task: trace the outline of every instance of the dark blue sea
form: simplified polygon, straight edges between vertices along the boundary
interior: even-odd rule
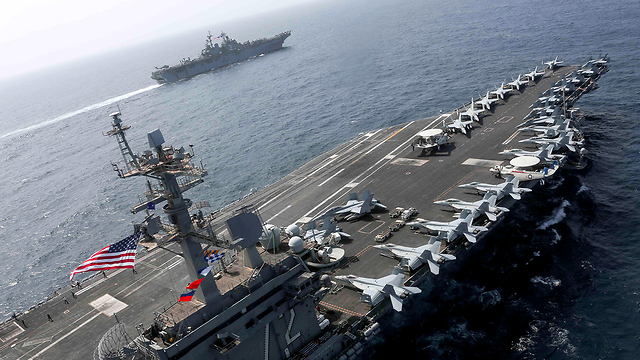
[[[119,180],[109,164],[121,158],[114,139],[102,135],[110,128],[108,114],[121,108],[133,149],[146,149],[146,132],[160,127],[171,144],[192,144],[210,172],[205,184],[191,192],[191,198],[209,201],[215,209],[274,182],[322,153],[361,133],[450,111],[475,96],[556,56],[576,65],[608,52],[612,70],[600,80],[600,89],[583,97],[578,104],[587,117],[580,125],[587,138],[589,167],[577,172],[566,171],[531,196],[526,196],[461,269],[442,274],[424,293],[412,300],[408,311],[390,316],[382,334],[365,349],[365,358],[386,359],[395,354],[439,359],[497,358],[520,359],[640,359],[640,226],[638,182],[640,171],[640,6],[636,0],[585,2],[556,1],[464,2],[355,0],[318,2],[227,23],[213,19],[210,27],[112,51],[45,70],[0,81],[0,317],[28,309],[68,281],[69,272],[93,252],[128,235],[135,217],[128,211],[144,191],[144,182]],[[198,55],[207,31],[223,31],[242,41],[293,30],[283,50],[175,84],[157,86],[149,75],[155,67]]]

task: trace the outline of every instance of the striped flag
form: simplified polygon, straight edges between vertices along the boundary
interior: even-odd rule
[[[179,302],[180,302],[187,301],[185,302],[191,301],[193,296],[194,296],[195,292],[195,290],[184,294],[182,294],[180,295]]]
[[[205,267],[207,268],[200,269],[198,273],[202,276],[206,276],[211,270],[214,266],[208,266],[210,267]]]
[[[187,285],[186,289],[193,290],[197,289],[200,284],[204,279],[204,277],[193,282],[188,285]]]
[[[121,268],[134,268],[136,251],[138,240],[141,235],[141,231],[118,242],[104,248],[93,254],[90,258],[86,260],[71,272],[69,280],[73,281],[74,274],[93,271],[100,271]]]

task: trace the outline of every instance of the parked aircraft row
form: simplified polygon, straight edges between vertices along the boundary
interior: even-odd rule
[[[533,173],[539,172],[543,178],[553,173],[566,161],[567,153],[576,152],[583,147],[583,136],[572,124],[572,112],[565,109],[564,96],[583,84],[590,77],[607,67],[608,60],[606,56],[600,59],[590,61],[579,70],[567,76],[558,84],[542,94],[520,126],[520,132],[535,134],[530,138],[519,142],[541,146],[535,150],[512,149],[501,151],[501,155],[513,156],[511,168],[502,167],[498,168],[497,176],[504,176],[504,171],[509,170],[504,182],[497,184],[473,182],[459,186],[484,194],[482,200],[471,202],[454,199],[435,201],[437,205],[447,206],[460,211],[454,220],[447,222],[418,219],[406,224],[415,229],[422,229],[438,234],[426,244],[415,248],[393,244],[377,245],[373,247],[389,253],[400,262],[391,275],[376,279],[348,275],[335,278],[348,282],[363,292],[361,300],[374,306],[389,296],[393,309],[401,311],[404,297],[422,292],[419,288],[404,286],[404,270],[415,271],[426,264],[434,275],[439,275],[441,263],[457,259],[453,254],[443,253],[447,245],[461,237],[472,243],[477,242],[477,234],[489,230],[486,226],[474,224],[474,220],[480,218],[496,221],[499,215],[509,211],[506,207],[497,206],[497,202],[506,197],[519,201],[523,194],[533,191],[528,187],[520,187],[520,181],[535,180]],[[444,128],[466,134],[472,123],[479,120],[481,113],[486,110],[490,111],[492,106],[514,89],[518,90],[530,81],[534,81],[544,75],[544,71],[538,71],[537,66],[532,72],[520,76],[512,82],[504,84],[494,91],[487,92],[486,96],[463,107],[463,111],[458,111],[458,117],[449,124],[444,124]],[[347,219],[354,220],[369,212],[373,204],[386,208],[374,200],[369,190],[365,190],[362,201],[358,201],[357,194],[351,194],[346,205],[332,209],[323,216],[348,212],[352,215]],[[413,147],[439,147],[446,142],[439,138],[426,142],[414,142]],[[552,71],[564,63],[557,58],[545,63]],[[518,162],[522,166],[545,166],[541,171],[523,170],[517,167]],[[434,132],[425,135],[442,136]],[[474,109],[477,104],[481,110]]]

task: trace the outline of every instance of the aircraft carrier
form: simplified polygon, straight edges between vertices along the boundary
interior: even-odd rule
[[[195,59],[185,58],[177,65],[171,66],[165,65],[152,72],[151,78],[155,80],[159,83],[170,83],[190,77],[254,57],[281,49],[285,40],[291,35],[291,31],[286,31],[269,38],[260,39],[241,43],[229,37],[223,32],[219,36],[215,38],[209,33],[206,40],[205,46],[199,57]],[[214,41],[219,39],[221,41],[220,45]]]
[[[541,103],[544,92],[569,80],[564,76],[585,70],[576,86],[556,104],[576,125],[582,119],[572,106],[581,95],[598,87],[596,81],[609,70],[606,59],[589,69],[578,66],[566,66],[546,70],[542,76],[508,95],[469,128],[467,135],[454,133],[445,144],[428,155],[413,146],[417,135],[429,129],[441,128],[464,109],[365,133],[312,160],[267,188],[249,195],[213,213],[205,214],[206,204],[182,197],[183,192],[205,181],[206,169],[195,164],[193,151],[166,146],[159,130],[148,134],[151,150],[138,155],[130,149],[124,134],[129,129],[115,112],[109,135],[116,137],[126,166],[113,165],[120,177],[151,177],[157,185],[148,184],[149,191],[133,212],[147,211],[148,216],[134,231],[143,231],[146,239],[140,243],[135,270],[121,269],[98,273],[77,285],[65,286],[25,313],[16,314],[0,326],[0,359],[192,359],[198,357],[216,359],[354,359],[385,324],[385,313],[398,309],[396,300],[404,301],[402,311],[412,311],[410,290],[425,281],[438,282],[429,265],[402,271],[397,260],[373,246],[388,243],[414,248],[441,240],[439,253],[458,257],[440,267],[464,266],[464,260],[508,213],[498,211],[493,222],[481,214],[472,224],[489,230],[446,239],[431,231],[419,231],[405,226],[391,233],[387,229],[396,223],[395,208],[415,208],[420,218],[447,223],[456,219],[433,202],[451,197],[473,202],[482,199],[476,192],[458,186],[469,182],[502,183],[489,169],[510,159],[497,153],[516,146],[536,150],[534,145],[517,143],[531,136],[518,127],[526,117],[535,120],[531,106]],[[352,222],[340,221],[340,231],[351,236],[319,245],[314,241],[299,241],[295,224],[300,227],[328,212],[335,219],[351,193],[361,194],[370,188],[378,204],[384,204],[388,210],[374,210]],[[378,293],[365,297],[355,281],[340,281],[357,278],[378,279],[392,275],[404,276],[402,284],[382,282]],[[217,249],[221,255],[210,275],[198,275],[198,270],[205,265],[202,254]],[[187,283],[204,278],[192,301],[177,302]],[[548,164],[580,168],[581,157],[577,151],[573,158]],[[507,194],[497,205],[507,208],[517,200]],[[161,204],[168,221],[148,209]],[[520,182],[522,188],[535,188],[541,181]],[[534,196],[523,191],[521,197]]]

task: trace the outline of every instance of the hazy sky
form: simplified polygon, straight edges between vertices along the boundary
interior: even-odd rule
[[[206,1],[190,0],[9,0],[3,2],[0,18],[0,78],[11,76],[114,48],[141,41],[250,15],[311,0],[212,0]]]

